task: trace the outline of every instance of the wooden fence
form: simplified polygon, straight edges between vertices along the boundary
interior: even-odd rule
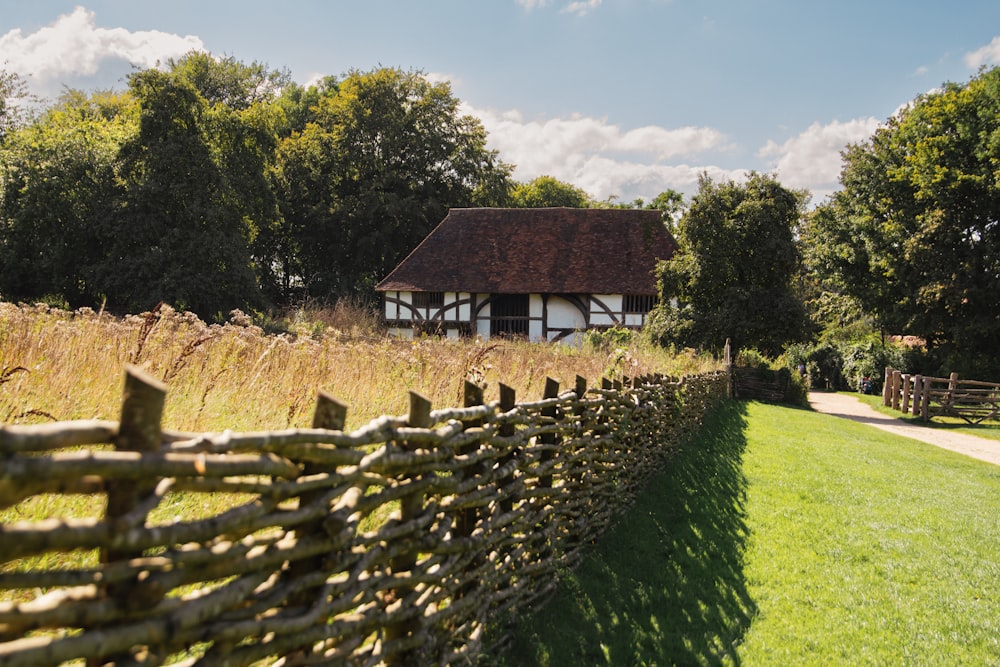
[[[925,422],[936,416],[951,416],[960,418],[970,424],[1000,417],[1000,383],[994,383],[970,380],[960,380],[957,373],[951,373],[949,378],[905,374],[891,368],[886,368],[883,389],[883,405],[906,414],[920,415]]]
[[[732,378],[732,386],[731,393],[734,398],[780,402],[788,400],[791,377],[788,371],[774,370],[766,368],[757,368],[733,366],[731,370]]]
[[[463,407],[438,410],[413,393],[408,416],[382,417],[351,433],[342,432],[347,409],[328,395],[319,395],[312,428],[264,432],[199,434],[164,431],[160,423],[166,388],[136,368],[127,369],[121,420],[0,427],[0,509],[20,508],[43,494],[46,507],[70,493],[106,496],[106,512],[97,517],[43,519],[0,524],[0,600],[0,657],[0,665],[97,664],[134,665],[367,664],[451,664],[471,661],[501,640],[507,622],[552,592],[561,570],[576,565],[583,549],[605,530],[649,477],[727,391],[724,372],[673,381],[658,377],[589,389],[581,377],[567,392],[548,379],[542,400],[517,403],[514,391],[501,384],[499,401],[484,405],[482,388],[467,383]],[[202,507],[201,499],[229,493],[232,502],[156,519],[163,506]]]

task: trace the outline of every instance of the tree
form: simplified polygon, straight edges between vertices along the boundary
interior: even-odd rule
[[[17,73],[0,69],[0,145],[8,133],[19,125],[22,119],[23,111],[19,104],[19,100],[26,100],[29,96],[26,83]]]
[[[804,234],[809,265],[831,288],[855,298],[889,333],[917,335],[925,339],[945,371],[1000,374],[1000,331],[995,318],[1000,309],[1000,163],[1000,69],[984,70],[965,85],[946,84],[941,91],[920,97],[867,140],[846,150],[841,177],[842,188],[810,219]]]
[[[27,300],[50,298],[74,307],[99,305],[102,295],[100,272],[105,250],[99,231],[116,214],[115,203],[121,194],[117,168],[119,147],[134,133],[138,110],[131,96],[98,92],[89,97],[77,91],[67,91],[55,105],[30,124],[10,133],[0,147],[0,292],[8,299]]]
[[[652,318],[654,331],[663,342],[687,346],[720,349],[728,337],[736,347],[755,347],[768,354],[778,354],[786,343],[801,339],[805,325],[804,310],[792,283],[800,262],[794,234],[805,196],[784,188],[772,177],[753,173],[744,185],[731,182],[716,184],[704,174],[699,180],[699,190],[678,225],[679,250],[671,259],[661,264],[659,278],[661,302]]]
[[[681,193],[672,189],[661,192],[648,203],[644,202],[640,199],[636,201],[637,207],[652,210],[661,210],[664,223],[672,234],[678,233],[678,223],[685,210],[684,195]]]
[[[259,103],[273,101],[284,87],[291,83],[291,74],[286,70],[269,70],[267,65],[256,61],[248,65],[237,60],[231,56],[216,58],[205,52],[193,51],[176,60],[168,59],[168,70],[178,78],[191,84],[209,105],[221,104],[237,111],[244,111]]]
[[[336,85],[328,82],[313,111],[313,120],[300,132],[293,132],[279,147],[275,178],[285,230],[276,249],[275,266],[292,257],[283,280],[286,285],[302,284],[311,295],[326,298],[352,294],[371,295],[373,287],[442,220],[449,207],[502,204],[508,198],[510,167],[500,162],[495,152],[486,149],[486,133],[477,119],[462,115],[447,83],[430,84],[420,73],[383,68],[366,73],[352,72]]]
[[[567,207],[576,208],[586,208],[590,206],[591,198],[581,189],[550,176],[540,176],[526,183],[516,185],[513,189],[511,199],[511,206],[517,208]]]
[[[102,277],[104,290],[112,307],[134,312],[149,309],[162,300],[207,318],[217,318],[232,309],[257,307],[261,301],[250,258],[249,244],[252,227],[240,206],[234,205],[240,192],[213,150],[212,132],[225,124],[213,123],[212,110],[192,84],[168,73],[148,69],[130,76],[129,87],[141,107],[138,133],[121,147],[121,176],[126,189],[120,209],[107,228],[105,242],[108,252]]]

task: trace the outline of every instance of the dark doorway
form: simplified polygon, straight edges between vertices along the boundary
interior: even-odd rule
[[[529,294],[510,294],[508,295],[494,295],[490,300],[491,313],[490,336],[527,336],[529,331],[528,327],[529,317]]]

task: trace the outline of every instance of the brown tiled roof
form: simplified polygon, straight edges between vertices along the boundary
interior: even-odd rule
[[[427,291],[458,291],[480,293],[579,293],[602,294],[656,294],[654,269],[658,260],[670,258],[677,244],[661,222],[661,212],[653,210],[551,208],[522,209],[469,208],[451,210],[442,222],[377,286],[376,290]]]

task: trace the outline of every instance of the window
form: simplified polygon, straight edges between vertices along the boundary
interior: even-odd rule
[[[645,314],[652,310],[656,303],[656,296],[652,295],[624,295],[623,300],[623,312],[633,314]]]
[[[491,300],[490,336],[527,336],[529,332],[528,326],[529,310],[529,296],[525,294],[514,294],[510,295],[494,295]]]
[[[444,292],[413,292],[413,305],[418,308],[441,308],[444,304]]]

